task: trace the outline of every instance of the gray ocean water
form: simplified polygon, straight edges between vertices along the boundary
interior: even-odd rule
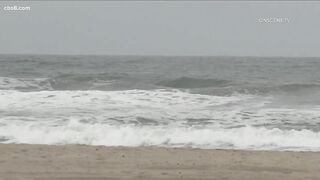
[[[112,56],[65,56],[43,55],[0,55],[0,143],[61,144],[80,144],[118,146],[154,146],[212,148],[291,150],[307,150],[318,151],[320,146],[320,58],[208,57],[182,57]]]

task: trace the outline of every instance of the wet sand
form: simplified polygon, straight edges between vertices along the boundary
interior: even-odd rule
[[[218,150],[206,150],[182,148],[166,148],[144,147],[139,148],[119,147],[89,146],[76,145],[60,146],[32,145],[6,145],[0,144],[0,180],[102,180],[133,179],[162,180],[171,179],[190,179],[199,180],[203,179],[218,180],[282,180],[320,179],[320,153],[304,152],[282,152],[260,151]]]

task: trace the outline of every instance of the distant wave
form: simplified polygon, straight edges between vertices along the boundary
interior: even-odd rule
[[[171,80],[166,80],[158,82],[157,85],[174,88],[191,88],[189,89],[196,88],[215,87],[218,87],[226,85],[230,83],[230,81],[221,79],[202,79],[186,77],[182,77],[177,79]]]
[[[31,91],[48,90],[52,90],[50,79],[46,78],[14,78],[4,77],[0,77],[0,90],[12,90]]]
[[[229,96],[235,93],[258,95],[264,95],[268,94],[275,95],[281,93],[286,93],[290,94],[299,92],[300,93],[310,93],[310,91],[320,91],[320,83],[297,83],[275,84],[272,85],[268,84],[259,84],[241,83],[235,84],[228,80],[220,79],[204,79],[187,77],[183,77],[171,80],[161,80],[154,82],[156,80],[142,81],[137,78],[131,78],[129,75],[121,73],[117,74],[102,73],[94,74],[81,74],[63,73],[65,74],[60,74],[53,77],[44,78],[18,77],[0,77],[0,90],[38,91],[55,90],[119,90],[142,89],[156,89],[160,87],[162,88],[185,89],[189,89],[200,94]]]
[[[104,75],[103,74],[99,75],[74,74],[73,74],[64,74],[56,77],[48,78],[18,78],[4,77],[0,77],[0,90],[11,90],[32,91],[55,90],[83,90],[98,89],[102,89],[116,81],[119,77]]]
[[[289,92],[300,91],[305,90],[316,89],[320,89],[320,84],[310,84],[312,83],[299,84],[293,83],[295,84],[289,84],[279,85],[277,88],[282,91]]]
[[[48,90],[103,90],[107,88],[103,88],[113,83],[118,82],[118,83],[122,82],[122,86],[125,86],[124,82],[131,84],[132,88],[136,88],[134,85],[138,83],[139,81],[131,79],[128,80],[128,77],[124,77],[120,75],[110,75],[106,73],[104,74],[61,74],[54,77],[48,78],[18,78],[0,77],[0,89],[9,90],[35,91]],[[156,85],[165,87],[176,88],[184,88],[189,89],[211,87],[221,87],[226,85],[230,82],[226,80],[212,79],[200,79],[183,77],[173,80],[166,80],[156,83]],[[126,88],[130,89],[130,86]],[[151,87],[152,84],[149,85]],[[147,87],[148,85],[144,85]]]
[[[54,90],[86,90],[103,88],[105,86],[109,85],[113,82],[121,78],[121,76],[113,75],[111,75],[107,73],[100,73],[98,74],[61,74],[51,78],[51,85]]]
[[[303,98],[306,96],[318,95],[320,91],[320,84],[316,83],[300,83],[302,84],[295,83],[289,84],[291,83],[285,84],[272,84],[274,85],[266,84],[254,84],[246,83],[248,84],[242,83],[244,84],[231,84],[227,86],[216,87],[203,89],[193,89],[193,92],[204,94],[214,95],[229,96],[235,93],[245,94],[258,95],[264,95],[264,96],[268,95],[277,96],[277,95],[286,96],[296,94],[298,93],[299,95],[304,94],[304,97],[300,97]]]

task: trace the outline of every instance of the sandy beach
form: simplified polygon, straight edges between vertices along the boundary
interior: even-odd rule
[[[219,180],[230,179],[245,180],[270,179],[274,180],[299,179],[320,179],[320,153],[304,152],[282,152],[260,151],[218,150],[206,150],[182,148],[169,148],[143,147],[134,148],[124,147],[87,146],[77,145],[57,146],[37,145],[8,145],[0,144],[0,180],[93,180],[116,179],[215,179]]]

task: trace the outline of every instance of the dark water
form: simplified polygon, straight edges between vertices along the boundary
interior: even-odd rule
[[[263,92],[273,89],[277,89],[287,91],[301,90],[304,88],[317,88],[320,83],[319,76],[320,58],[276,58],[232,57],[140,57],[118,56],[28,56],[0,55],[0,76],[4,77],[23,78],[47,78],[51,85],[52,90],[86,90],[91,89],[108,90],[112,89],[153,88],[165,87],[178,88],[210,88],[233,87],[243,91],[253,89]],[[94,86],[95,83],[101,81],[111,81],[115,81],[112,85],[104,86]]]
[[[320,58],[273,58],[251,57],[157,57],[111,56],[62,56],[0,55],[0,138],[4,142],[58,144],[63,143],[75,143],[113,145],[145,145],[190,146],[207,148],[298,149],[307,150],[320,148],[319,132],[320,128]],[[18,135],[12,131],[21,131],[23,135]],[[47,137],[45,141],[37,136]],[[203,140],[198,139],[205,136]]]

